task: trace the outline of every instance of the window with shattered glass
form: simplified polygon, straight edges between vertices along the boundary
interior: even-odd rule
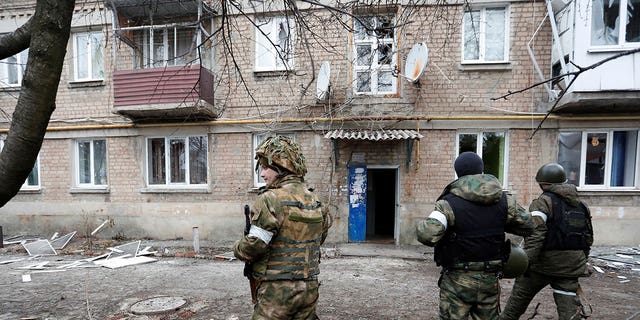
[[[359,16],[354,22],[354,92],[362,94],[391,94],[396,93],[397,87],[397,78],[394,73],[397,68],[397,59],[395,31],[395,22],[393,16]]]
[[[595,46],[622,46],[626,44],[632,44],[637,45],[640,41],[640,0],[592,0],[591,13],[591,44]]]
[[[283,17],[263,17],[256,20],[256,38],[255,71],[269,71],[290,70],[294,64],[294,43],[295,27],[294,20]]]
[[[484,165],[484,173],[494,175],[504,185],[506,185],[507,151],[507,136],[505,131],[483,131],[482,132],[460,133],[457,136],[457,141],[458,155],[468,151],[476,153],[482,158]]]

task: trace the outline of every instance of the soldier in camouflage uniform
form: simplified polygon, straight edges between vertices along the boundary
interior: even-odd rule
[[[249,234],[234,243],[234,255],[240,260],[252,263],[252,273],[254,278],[258,280],[257,297],[252,319],[316,319],[315,311],[318,298],[318,280],[320,257],[320,246],[324,241],[332,222],[331,217],[319,201],[317,196],[305,187],[303,179],[307,171],[304,157],[298,144],[286,136],[276,136],[268,138],[260,144],[256,152],[257,165],[262,169],[261,174],[267,185],[261,189],[257,199],[251,208],[251,225]]]
[[[509,245],[505,238],[504,231],[525,237],[532,233],[535,225],[529,213],[517,203],[515,198],[502,190],[501,184],[493,175],[483,174],[484,165],[481,158],[473,152],[463,152],[456,160],[454,166],[459,178],[448,185],[436,202],[435,209],[426,220],[419,222],[417,226],[417,236],[419,241],[428,246],[435,246],[434,258],[437,264],[443,268],[438,284],[440,289],[440,300],[439,313],[440,319],[466,319],[470,316],[474,319],[499,319],[499,279],[501,275],[503,263],[508,255]]]
[[[526,310],[533,297],[542,289],[549,284],[553,290],[553,296],[556,304],[559,320],[574,319],[581,318],[582,307],[578,294],[580,286],[577,278],[588,275],[586,264],[593,239],[590,211],[587,206],[579,200],[576,187],[572,184],[566,183],[566,175],[562,166],[556,163],[549,163],[542,166],[535,177],[543,192],[540,196],[531,203],[529,209],[537,224],[533,235],[525,239],[525,249],[530,262],[528,271],[517,279],[500,319],[518,319]]]

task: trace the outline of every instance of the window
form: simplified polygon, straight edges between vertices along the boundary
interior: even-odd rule
[[[267,137],[274,136],[274,134],[261,134],[257,135],[254,135],[253,142],[253,151],[252,155],[253,163],[253,168],[256,168],[257,164],[257,160],[255,158],[255,152],[258,147]],[[266,184],[264,180],[260,177],[261,172],[261,168],[257,167],[254,171],[255,175],[254,176],[254,186],[258,187],[262,187]],[[286,136],[291,138],[295,140],[295,137],[293,133],[278,133],[278,135]]]
[[[394,19],[392,16],[361,16],[354,20],[354,55],[355,59],[354,68],[354,89],[355,93],[364,94],[392,94],[396,93],[397,87],[397,78],[393,75],[397,68],[397,56]]]
[[[488,7],[473,9],[469,9],[464,13],[463,22],[463,40],[462,57],[463,63],[483,63],[504,62],[508,62],[509,42],[509,12],[508,7]]]
[[[146,143],[147,147],[147,164],[148,184],[154,186],[173,186],[177,185],[186,186],[201,186],[207,184],[207,155],[208,145],[206,136],[193,136],[189,137],[168,137],[148,138]]]
[[[257,71],[289,70],[293,67],[294,61],[294,36],[295,26],[293,21],[284,17],[271,17],[269,18],[261,18],[256,21],[258,28],[256,28],[256,46],[255,69]]]
[[[639,147],[638,130],[605,130],[601,131],[582,131],[560,132],[559,137],[559,144],[558,163],[562,165],[566,171],[568,182],[584,188],[622,188],[626,187],[633,188],[638,186]]]
[[[28,48],[20,53],[0,61],[0,87],[19,87],[21,84],[28,57]]]
[[[197,37],[196,29],[193,27],[167,27],[163,28],[159,27],[150,27],[146,29],[138,32],[142,34],[142,68],[152,68],[170,66],[183,66],[197,61],[196,49]]]
[[[104,80],[103,62],[103,36],[101,32],[91,32],[87,33],[78,33],[73,35],[74,47],[74,77],[75,81],[81,81]]]
[[[474,152],[482,157],[484,164],[484,173],[494,175],[505,187],[506,183],[507,169],[506,159],[507,141],[505,132],[499,131],[492,132],[486,131],[475,133],[459,133],[457,137],[457,142],[458,154],[468,151]]]
[[[627,42],[637,44],[640,40],[640,0],[592,0],[591,44],[595,46],[600,45],[624,46]]]
[[[38,157],[29,175],[23,184],[20,190],[39,190],[40,188],[39,173],[39,157]],[[0,140],[0,150],[2,150],[4,146],[4,140]]]
[[[107,174],[106,151],[106,140],[102,139],[90,140],[80,140],[76,142],[76,184],[82,187],[103,186],[107,186]]]

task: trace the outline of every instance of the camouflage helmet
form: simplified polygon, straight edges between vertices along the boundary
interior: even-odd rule
[[[257,148],[255,157],[258,161],[257,166],[262,165],[284,169],[298,176],[303,177],[307,172],[305,159],[302,153],[300,145],[290,138],[286,136],[273,136],[265,139]]]
[[[566,175],[563,167],[557,163],[547,163],[539,168],[535,178],[536,182],[540,184],[556,184],[565,183],[567,179],[566,180]]]
[[[509,256],[507,260],[503,266],[503,278],[515,278],[523,274],[527,270],[528,266],[528,257],[525,252],[524,249],[511,243],[510,248],[510,252]]]

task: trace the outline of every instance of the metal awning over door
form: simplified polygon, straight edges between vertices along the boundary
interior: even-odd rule
[[[379,141],[407,141],[406,166],[407,173],[408,172],[414,140],[419,140],[424,136],[415,130],[348,130],[338,129],[340,130],[331,130],[323,136],[328,139],[332,139],[334,143],[334,152],[335,166],[338,167],[338,140],[346,140]]]

